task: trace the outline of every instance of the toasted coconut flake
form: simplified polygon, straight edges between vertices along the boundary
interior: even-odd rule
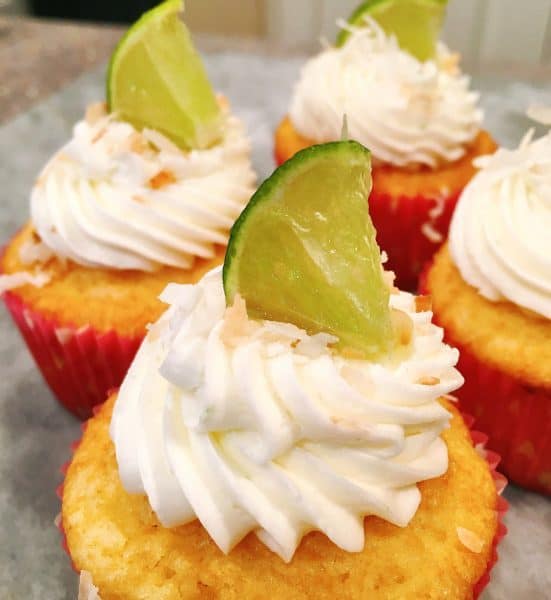
[[[216,98],[218,103],[219,107],[225,112],[229,111],[230,107],[229,101],[227,97],[225,95],[221,94],[217,94]]]
[[[128,137],[128,144],[130,151],[139,154],[144,154],[149,148],[147,140],[139,132],[135,131]]]
[[[459,66],[461,57],[458,52],[448,54],[440,59],[440,65],[443,70],[453,76],[459,74]]]
[[[440,379],[438,377],[430,376],[424,376],[420,378],[419,378],[416,383],[421,385],[425,385],[429,386],[436,385],[440,383]]]
[[[81,571],[79,585],[79,591],[78,600],[101,600],[98,590],[99,589],[94,586],[91,574],[86,571]]]
[[[166,152],[172,154],[182,154],[182,150],[168,138],[156,130],[144,128],[141,133],[142,137],[148,142],[152,144],[160,152]]]
[[[392,307],[391,312],[391,318],[398,343],[405,346],[409,345],[413,336],[413,322],[407,313]]]
[[[103,118],[107,116],[108,112],[107,102],[97,102],[89,105],[86,109],[85,116],[85,120],[89,125],[93,126]]]
[[[383,279],[391,294],[398,294],[400,290],[394,284],[396,276],[394,272],[389,270],[383,270]]]
[[[461,527],[457,527],[456,529],[458,537],[461,543],[467,548],[474,553],[480,553],[484,546],[484,540],[472,531],[466,528]]]
[[[251,335],[258,326],[253,321],[249,320],[247,313],[245,300],[238,294],[236,294],[233,305],[227,308],[225,312],[223,325],[220,336],[221,341],[229,346],[233,346],[237,345],[239,339],[245,336]]]
[[[140,204],[144,204],[148,201],[143,196],[136,194],[131,197],[133,201],[134,201]]]
[[[6,275],[0,275],[0,295],[8,291],[27,285],[31,285],[40,288],[47,284],[51,280],[51,275],[47,273],[38,271],[40,272],[33,273],[27,272],[22,272]]]
[[[415,297],[415,307],[416,313],[424,312],[428,312],[432,310],[432,297],[429,295],[420,295]]]
[[[365,359],[365,355],[360,351],[352,347],[346,346],[338,350],[339,354],[348,359],[356,360],[360,360]]]
[[[105,134],[107,132],[107,128],[105,127],[100,127],[91,140],[91,143],[94,144],[98,142]]]
[[[173,173],[165,169],[163,169],[154,176],[149,180],[149,186],[153,189],[159,189],[168,185],[172,184],[176,182],[176,178]]]

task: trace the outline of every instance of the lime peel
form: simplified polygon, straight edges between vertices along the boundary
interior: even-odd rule
[[[328,333],[339,338],[338,349],[346,354],[375,359],[390,351],[394,343],[393,327],[389,303],[389,289],[384,280],[379,251],[375,238],[376,233],[368,213],[367,200],[371,189],[370,152],[356,141],[341,141],[310,147],[298,153],[278,169],[262,184],[232,228],[223,270],[224,286],[227,304],[231,306],[238,293],[245,301],[250,318],[292,323],[311,334]]]
[[[401,48],[414,56],[422,62],[435,57],[440,34],[448,0],[367,0],[357,7],[348,20],[349,27],[361,27],[364,23],[367,16],[373,18],[387,34],[395,35]],[[337,37],[336,46],[341,47],[345,44],[351,34],[348,28],[342,28]]]
[[[180,16],[183,10],[183,0],[167,0],[144,14],[130,27],[117,46],[110,60],[107,77],[107,98],[109,110],[138,129],[149,128],[161,132],[182,149],[206,148],[218,142],[222,137],[223,115],[200,58],[192,43],[190,35]]]

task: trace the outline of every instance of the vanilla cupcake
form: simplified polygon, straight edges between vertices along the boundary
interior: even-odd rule
[[[222,262],[230,228],[251,195],[255,179],[250,160],[250,144],[243,125],[230,111],[228,103],[220,97],[214,142],[205,147],[183,148],[158,130],[134,125],[100,103],[88,107],[85,118],[75,125],[71,140],[55,153],[38,178],[31,193],[31,219],[6,247],[1,264],[4,275],[0,281],[8,308],[52,391],[68,409],[82,417],[90,416],[92,407],[105,400],[108,389],[119,386],[150,322],[156,321],[163,309],[157,298],[168,282],[194,283],[209,269]],[[213,93],[203,73],[206,92]]]
[[[422,267],[446,237],[451,216],[460,192],[476,171],[471,162],[475,157],[495,151],[494,141],[481,127],[483,114],[478,104],[479,94],[470,89],[470,79],[459,70],[459,57],[440,42],[436,47],[435,56],[423,61],[400,46],[395,36],[385,32],[375,20],[367,16],[361,26],[347,26],[351,33],[341,45],[331,46],[307,62],[295,87],[288,115],[275,132],[275,160],[280,164],[301,149],[314,144],[340,139],[345,115],[349,137],[369,148],[373,156],[373,188],[369,198],[370,210],[378,235],[378,242],[389,258],[388,266],[396,273],[398,286],[414,290]]]
[[[551,494],[551,438],[548,431],[551,418],[551,199],[551,134],[533,141],[531,132],[516,150],[501,149],[493,156],[479,161],[480,171],[465,190],[460,200],[451,225],[449,243],[439,251],[424,278],[423,288],[432,295],[436,320],[445,328],[447,339],[462,351],[459,365],[467,383],[458,393],[462,407],[476,418],[477,426],[490,436],[489,445],[503,456],[503,471],[517,484]]]
[[[449,396],[464,380],[455,367],[459,353],[442,342],[443,331],[432,323],[429,299],[396,290],[381,267],[380,254],[361,190],[369,186],[369,152],[354,141],[313,147],[298,154],[261,186],[233,227],[223,269],[215,268],[194,285],[169,284],[161,297],[169,308],[148,333],[120,389],[91,420],[69,466],[62,492],[62,523],[68,551],[77,569],[89,573],[104,600],[144,598],[183,599],[208,595],[222,599],[247,598],[413,598],[448,597],[460,600],[477,597],[496,558],[495,547],[503,533],[498,514],[503,508],[482,446],[475,450],[470,432]],[[279,251],[288,234],[304,243],[307,253]],[[326,300],[336,293],[346,295],[351,310]]]

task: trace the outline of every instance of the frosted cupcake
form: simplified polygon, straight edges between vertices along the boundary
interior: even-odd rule
[[[356,142],[340,142],[302,151],[260,187],[233,229],[223,271],[214,269],[195,285],[170,285],[161,296],[170,308],[149,331],[122,386],[89,423],[68,470],[63,491],[62,522],[69,552],[77,569],[89,572],[103,599],[163,597],[168,600],[209,595],[221,598],[335,598],[476,597],[487,578],[501,532],[496,509],[501,509],[489,465],[473,447],[469,431],[447,395],[461,385],[462,377],[455,368],[458,352],[442,343],[442,330],[432,324],[427,299],[396,290],[383,270],[363,192],[369,191],[369,153]],[[304,241],[303,251],[285,253],[293,239]],[[341,295],[344,306],[331,301]],[[320,268],[311,270],[312,257]]]
[[[492,152],[496,148],[489,135],[481,129],[482,112],[478,105],[479,94],[470,89],[470,80],[459,70],[459,56],[435,40],[433,51],[415,52],[407,38],[418,27],[420,36],[427,35],[422,28],[421,9],[403,2],[404,10],[409,11],[406,31],[393,27],[375,12],[355,13],[336,46],[328,48],[307,62],[295,88],[288,115],[276,131],[275,152],[277,163],[283,162],[298,150],[313,144],[340,139],[343,117],[347,116],[349,136],[370,148],[373,155],[373,188],[370,198],[370,211],[377,230],[379,244],[389,257],[388,267],[396,273],[398,286],[414,290],[421,268],[446,237],[450,219],[459,194],[475,172],[472,162],[476,156]],[[380,19],[385,29],[375,20]]]
[[[439,251],[425,277],[424,287],[432,294],[436,320],[445,328],[447,339],[461,350],[460,367],[467,383],[458,393],[462,407],[476,418],[477,426],[490,436],[489,445],[503,456],[503,471],[518,484],[551,494],[551,438],[548,433],[551,420],[551,239],[551,133],[533,142],[529,133],[517,150],[501,149],[492,157],[480,161],[481,170],[463,193],[452,222],[449,243]]]
[[[164,61],[187,62],[174,84],[200,95],[206,108],[197,116],[189,106],[171,109],[181,126],[173,133],[164,125],[165,114],[153,115],[151,120],[158,128],[147,125],[142,114],[148,100],[139,105],[140,117],[133,114],[124,92],[139,85],[139,75],[132,75],[134,56],[125,48],[137,35],[147,37],[170,25],[178,35],[187,34],[175,11],[181,3],[168,2],[149,13],[131,29],[115,53],[109,77],[111,112],[103,102],[88,107],[85,118],[74,126],[72,139],[53,156],[38,178],[31,195],[31,221],[9,242],[2,259],[4,299],[51,389],[65,406],[83,418],[90,415],[92,406],[105,400],[107,391],[120,384],[149,324],[158,318],[163,309],[157,297],[169,281],[193,283],[209,269],[222,262],[230,227],[251,195],[255,179],[250,162],[250,145],[241,122],[231,114],[227,102],[214,96],[199,58],[190,46],[182,49],[165,30],[158,43],[172,42],[181,55],[165,55]],[[139,94],[154,101],[163,91],[145,86]]]

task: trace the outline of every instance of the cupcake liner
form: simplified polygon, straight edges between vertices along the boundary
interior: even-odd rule
[[[424,266],[446,239],[452,215],[460,194],[460,190],[451,195],[438,197],[421,195],[411,196],[404,195],[396,196],[377,192],[376,184],[369,197],[369,206],[371,217],[377,231],[377,243],[388,254],[388,262],[385,267],[395,272],[397,288],[413,291],[417,288],[418,278]]]
[[[477,427],[488,435],[490,447],[499,453],[502,458],[501,469],[511,481],[523,487],[551,496],[551,392],[531,387],[520,382],[513,377],[496,368],[481,362],[469,348],[459,343],[445,329],[445,341],[460,351],[458,367],[465,379],[465,383],[455,394],[459,401],[459,407],[475,417]],[[431,265],[429,262],[420,278],[420,292],[430,294],[427,282],[427,275]],[[438,324],[438,315],[434,314],[434,319]]]
[[[90,326],[78,328],[71,325],[61,325],[53,319],[46,318],[39,312],[31,308],[14,292],[5,292],[4,301],[42,374],[53,393],[66,408],[80,418],[85,419],[91,415],[93,406],[104,402],[110,389],[120,386],[144,336],[129,337],[120,335],[114,330],[102,333],[96,331]]]
[[[473,587],[473,600],[477,600],[491,580],[491,572],[498,559],[498,545],[508,532],[503,520],[510,505],[501,495],[507,484],[507,478],[497,471],[497,467],[500,463],[500,456],[495,452],[486,449],[487,436],[483,433],[472,429],[474,418],[467,414],[461,413],[464,420],[469,429],[473,446],[486,461],[496,488],[497,496],[496,509],[498,521],[495,535],[492,541],[491,553],[486,570]],[[55,523],[60,533],[61,541],[61,546],[70,559],[73,570],[78,571],[75,566],[69,550],[61,516],[60,514]],[[87,426],[86,422],[81,425],[81,437],[70,445],[70,451],[72,456],[80,444]],[[56,488],[56,493],[60,501],[63,502],[64,481]],[[72,461],[72,457],[60,469],[64,479]],[[100,410],[100,404],[93,409],[94,415]]]
[[[461,407],[476,418],[476,426],[488,434],[491,448],[496,450],[502,457],[501,468],[510,480],[523,487],[551,495],[551,393],[526,386],[500,370],[484,364],[466,348],[456,343],[452,338],[447,341],[461,352],[458,367],[465,378],[465,385],[456,393]]]

